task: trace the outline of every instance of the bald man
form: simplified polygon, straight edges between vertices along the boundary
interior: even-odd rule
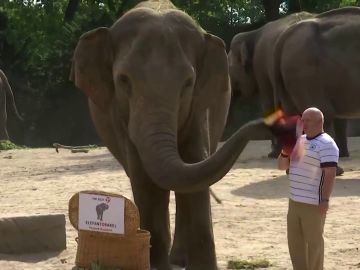
[[[291,153],[287,153],[284,148],[278,158],[278,167],[281,171],[289,169],[290,190],[288,214],[287,217],[287,231],[289,252],[294,270],[322,270],[324,258],[324,245],[323,232],[326,215],[329,207],[330,196],[332,192],[336,173],[336,169],[339,157],[339,150],[335,142],[323,129],[324,118],[322,112],[318,109],[313,107],[307,109],[303,112],[302,117],[297,126],[298,138],[297,142]]]

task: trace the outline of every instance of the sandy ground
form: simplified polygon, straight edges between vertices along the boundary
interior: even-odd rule
[[[219,269],[226,269],[227,260],[240,259],[265,258],[274,265],[269,269],[292,269],[287,249],[286,234],[287,193],[288,189],[286,174],[275,169],[275,161],[265,158],[270,146],[268,141],[256,141],[249,144],[232,169],[223,180],[213,186],[214,191],[223,200],[222,204],[213,203],[213,220]],[[69,198],[76,192],[89,189],[95,189],[119,193],[132,199],[129,182],[123,170],[105,148],[94,149],[87,153],[73,153],[62,148],[58,154],[51,148],[4,151],[0,152],[0,216],[15,216],[25,213],[29,215],[36,214],[62,213],[67,215]],[[325,229],[325,270],[360,269],[360,138],[350,138],[351,158],[341,159],[341,164],[346,170],[344,176],[338,177]],[[67,250],[60,253],[51,252],[16,256],[0,254],[0,270],[32,270],[71,269],[74,265],[77,244],[74,239],[78,233],[71,225],[67,217],[66,231],[67,235]],[[172,224],[174,215],[174,202],[172,194],[171,210]]]

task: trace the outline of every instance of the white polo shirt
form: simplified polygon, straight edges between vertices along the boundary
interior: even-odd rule
[[[327,167],[336,167],[339,159],[339,150],[334,140],[326,133],[322,133],[312,138],[310,138],[305,135],[299,137],[297,144],[290,158],[289,178],[290,182],[290,197],[293,201],[311,204],[318,205],[322,197],[322,187],[324,179],[322,168]]]

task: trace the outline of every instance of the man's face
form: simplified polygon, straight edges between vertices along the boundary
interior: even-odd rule
[[[317,115],[312,112],[307,112],[303,114],[301,119],[303,123],[304,134],[311,136],[317,135],[320,131],[321,133],[321,119],[319,119],[318,115]]]

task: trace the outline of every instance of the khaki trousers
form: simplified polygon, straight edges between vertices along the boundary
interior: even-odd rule
[[[320,214],[318,206],[309,204],[296,202],[290,199],[287,218],[287,231],[289,252],[294,270],[323,270],[324,252],[324,245],[323,232],[325,221],[325,215]]]

